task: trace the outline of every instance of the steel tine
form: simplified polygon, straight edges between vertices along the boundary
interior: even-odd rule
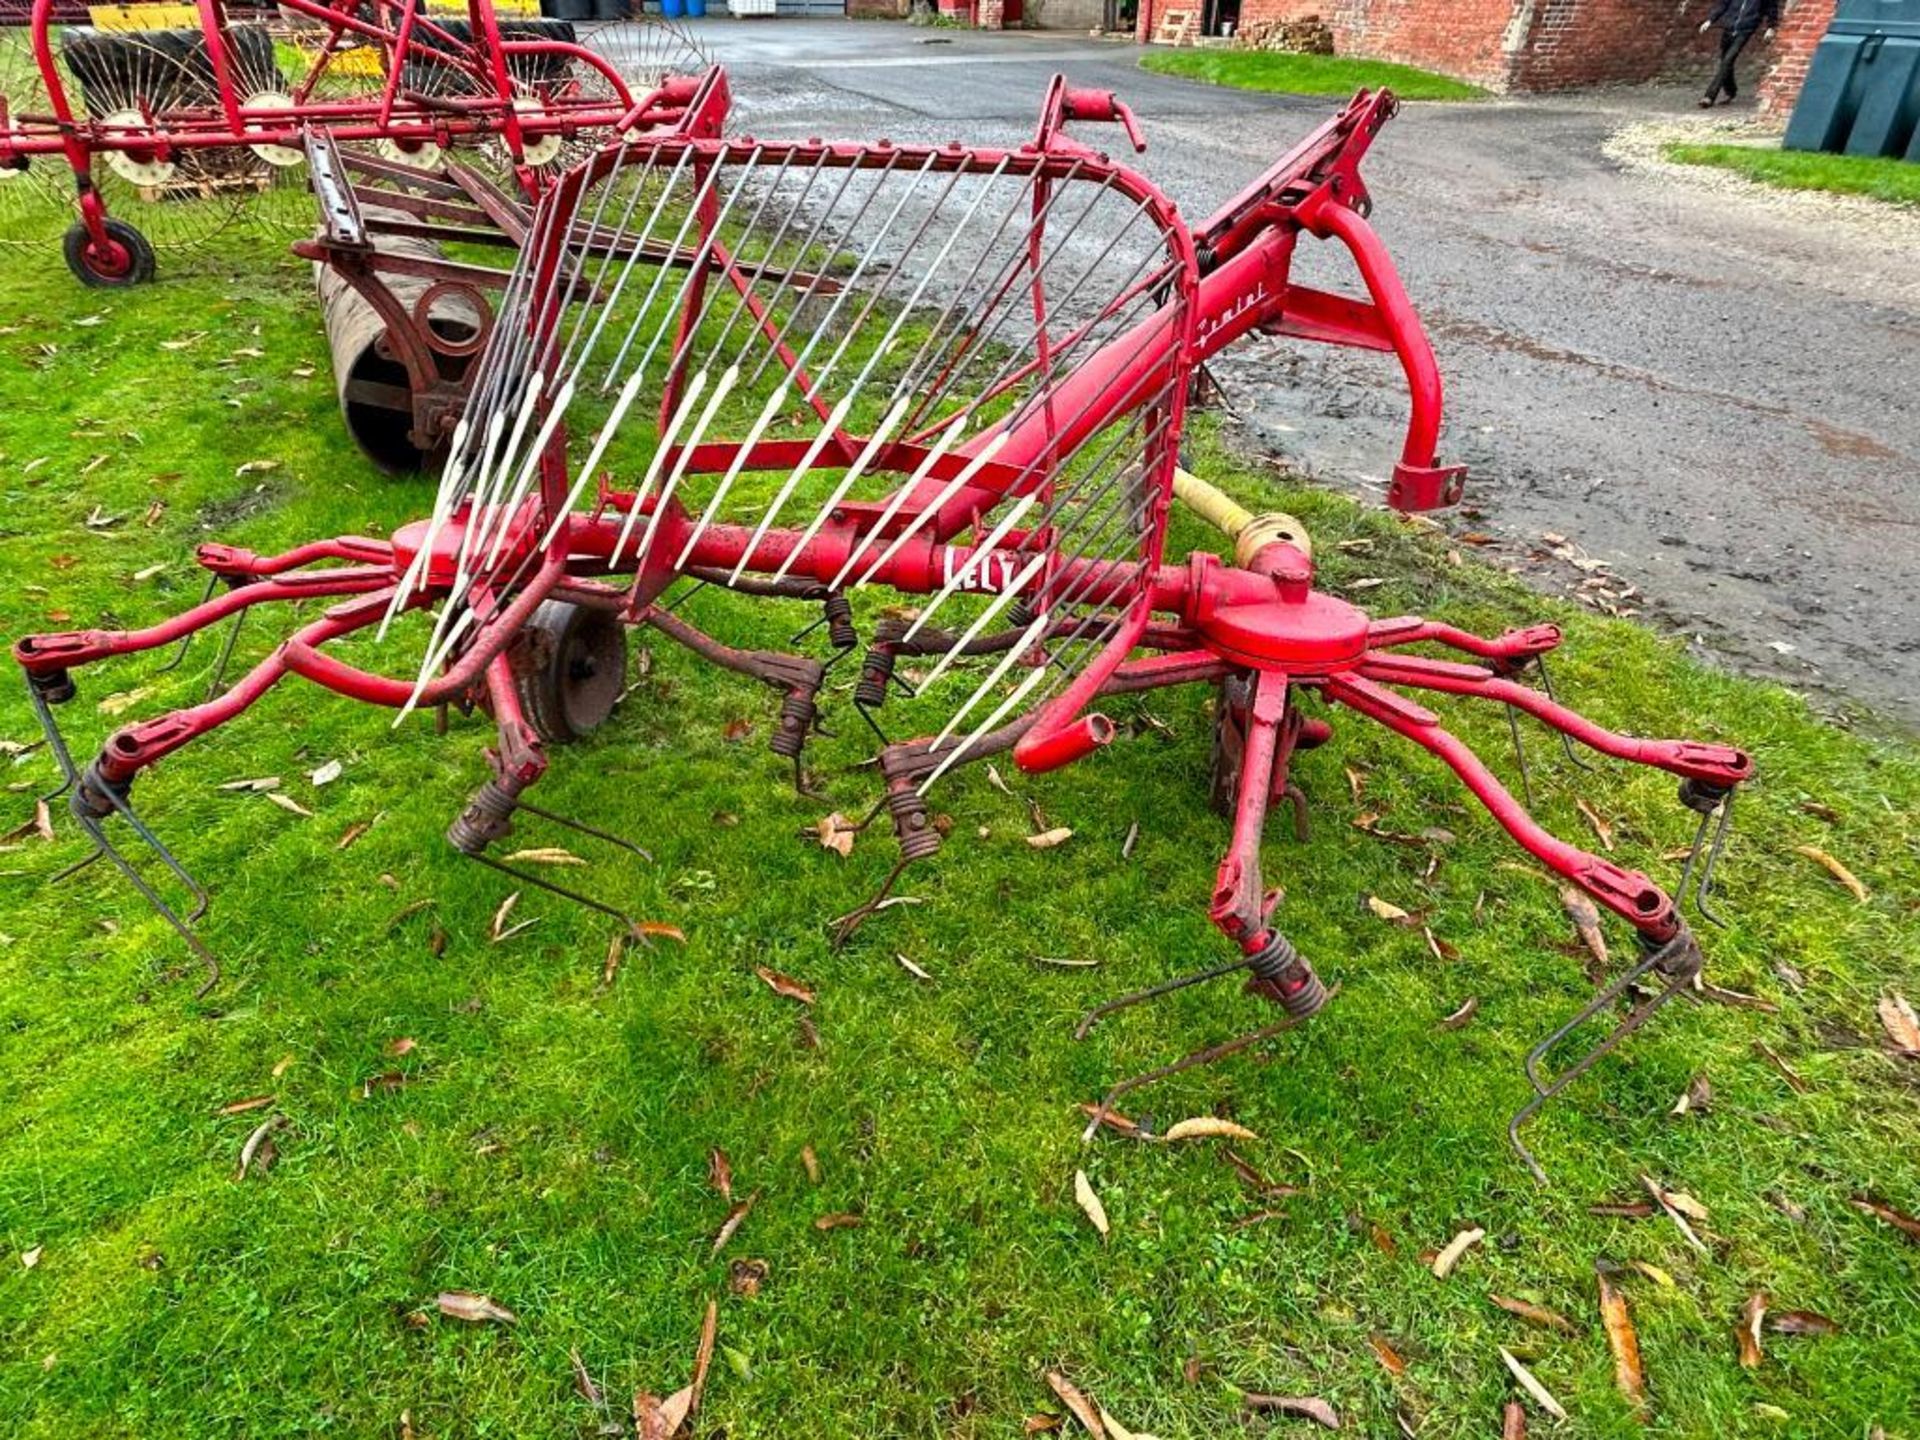
[[[1519,726],[1517,709],[1509,703],[1505,709],[1517,766],[1527,807],[1531,809],[1535,807],[1536,800],[1532,785],[1523,742]]]
[[[617,908],[570,889],[555,882],[480,853],[459,852],[468,858],[508,876],[518,882],[533,886],[620,921],[630,936],[638,936],[640,932],[637,922]]]
[[[1556,729],[1567,758],[1580,768],[1589,772],[1597,772],[1598,767],[1581,755],[1569,735]],[[1541,678],[1542,688],[1548,699],[1558,703],[1544,652],[1534,657]]]
[[[1302,1022],[1300,1018],[1290,1016],[1273,1024],[1210,1047],[1194,1051],[1171,1064],[1124,1079],[1113,1086],[1102,1099],[1082,1135],[1083,1144],[1090,1143],[1116,1102],[1126,1094],[1186,1070],[1213,1063],[1298,1027]],[[1335,986],[1329,995],[1337,993],[1339,987]]]
[[[1520,1137],[1520,1130],[1537,1116],[1545,1105],[1626,1039],[1691,983],[1693,973],[1683,971],[1668,978],[1662,988],[1636,1006],[1611,1032],[1583,1056],[1560,1072],[1551,1082],[1543,1086],[1531,1071],[1528,1078],[1534,1085],[1536,1094],[1510,1118],[1508,1129],[1509,1142],[1540,1184],[1550,1184],[1544,1169]],[[1587,1008],[1571,1024],[1555,1034],[1560,1037],[1583,1020],[1654,964],[1662,952],[1656,950]]]
[[[1101,1020],[1114,1013],[1244,969],[1252,962],[1249,957],[1244,957],[1205,970],[1192,973],[1117,997],[1086,1012],[1074,1031],[1075,1040],[1083,1040]]]
[[[222,641],[203,699],[203,703],[213,700],[220,692],[226,671],[236,647],[242,626],[248,612],[245,607],[235,612]]]
[[[172,658],[153,672],[154,676],[170,673],[183,663],[195,632],[189,630],[180,640]],[[210,575],[204,591],[198,604],[202,606],[211,601],[219,583],[219,575]]]
[[[1727,921],[1708,904],[1715,872],[1730,835],[1732,820],[1732,810],[1735,793],[1730,791],[1718,807],[1720,819],[1694,894],[1695,910],[1704,918],[1719,928],[1726,928]]]
[[[652,863],[654,858],[648,850],[636,843],[578,820],[533,804],[519,798],[515,803],[516,810],[525,812],[631,852]]]

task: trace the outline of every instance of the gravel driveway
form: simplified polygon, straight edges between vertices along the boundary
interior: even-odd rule
[[[1920,727],[1920,408],[1913,396],[1920,331],[1920,218],[1874,206],[1767,192],[1713,174],[1651,164],[1660,125],[1699,128],[1684,95],[1628,94],[1407,108],[1376,145],[1367,170],[1381,228],[1429,325],[1451,390],[1445,455],[1470,463],[1469,510],[1455,521],[1544,587],[1571,588],[1592,574],[1563,557],[1601,559],[1613,581],[1592,597],[1683,630],[1703,652],[1825,695],[1859,700],[1905,727]],[[1220,90],[1137,71],[1133,46],[1053,34],[984,34],[882,23],[719,21],[698,34],[732,72],[737,132],[1007,143],[1029,138],[1045,80],[1061,69],[1077,84],[1117,89],[1140,113],[1150,144],[1139,164],[1196,219],[1235,191],[1336,103]],[[1239,348],[1220,374],[1251,441],[1325,482],[1375,494],[1396,451],[1402,411],[1397,370],[1389,358],[1259,340]],[[1343,284],[1346,268],[1310,255],[1301,278]]]

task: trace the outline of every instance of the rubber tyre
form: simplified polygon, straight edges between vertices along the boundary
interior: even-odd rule
[[[550,599],[536,609],[515,644],[512,660],[516,691],[527,722],[545,744],[568,744],[590,733],[607,719],[627,684],[627,628],[611,613]]]
[[[85,222],[75,222],[66,233],[63,244],[64,257],[70,270],[85,285],[97,288],[121,288],[151,282],[157,272],[154,249],[142,233],[132,225],[114,218],[107,218],[104,223],[106,234],[125,251],[126,263],[122,269],[115,271],[101,268],[91,253],[90,237]]]

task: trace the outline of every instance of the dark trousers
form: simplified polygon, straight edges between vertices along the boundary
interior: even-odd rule
[[[1739,56],[1752,37],[1754,31],[1725,29],[1721,32],[1719,65],[1705,96],[1709,102],[1716,101],[1723,92],[1729,100],[1738,95],[1735,67]]]

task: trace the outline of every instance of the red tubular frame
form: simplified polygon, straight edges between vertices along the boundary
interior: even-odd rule
[[[1559,628],[1540,624],[1488,639],[1416,615],[1376,621],[1312,587],[1312,561],[1291,543],[1272,542],[1238,568],[1203,553],[1170,565],[1160,556],[1164,514],[1156,514],[1135,561],[1055,560],[1047,585],[1085,588],[1077,603],[1126,609],[1114,639],[1053,701],[982,739],[978,755],[1010,748],[1026,770],[1052,770],[1111,742],[1118,728],[1089,707],[1101,696],[1230,677],[1247,683],[1244,712],[1221,716],[1239,737],[1233,838],[1214,885],[1212,917],[1284,1003],[1311,1008],[1316,983],[1269,921],[1274,898],[1260,877],[1260,847],[1268,805],[1286,792],[1293,753],[1327,739],[1327,725],[1299,708],[1309,694],[1383,725],[1439,757],[1526,851],[1633,925],[1652,947],[1687,940],[1674,901],[1649,879],[1550,835],[1436,715],[1389,686],[1510,705],[1602,754],[1672,772],[1711,806],[1752,776],[1751,758],[1730,746],[1619,736],[1512,678],[1560,644]],[[1166,234],[1178,284],[1167,307],[1089,357],[1044,405],[1003,435],[990,427],[942,458],[899,509],[901,525],[915,518],[991,437],[1000,440],[995,460],[871,577],[907,595],[939,590],[975,553],[961,537],[1004,500],[1048,483],[1048,459],[1128,413],[1143,376],[1177,376],[1253,329],[1396,354],[1409,384],[1411,413],[1389,502],[1400,509],[1424,509],[1457,497],[1460,472],[1435,458],[1443,394],[1431,346],[1365,214],[1369,204],[1357,163],[1395,105],[1390,95],[1361,95],[1219,213],[1191,232],[1153,186],[1060,133],[1066,119],[1132,122],[1123,105],[1054,83],[1036,142],[1015,152],[758,142],[756,153],[845,166],[993,166],[1015,175],[1093,175],[1150,209]],[[564,436],[556,436],[524,512],[489,528],[506,537],[499,560],[466,599],[477,622],[443,672],[420,687],[334,659],[322,647],[375,621],[415,559],[428,525],[404,526],[389,543],[345,536],[266,557],[222,546],[202,546],[199,563],[238,588],[149,630],[27,636],[13,650],[41,695],[71,694],[71,668],[164,645],[261,602],[327,595],[343,602],[289,639],[219,700],[125,727],[109,740],[95,771],[123,793],[141,769],[243,711],[288,673],[372,705],[488,702],[502,731],[495,768],[519,790],[546,765],[515,700],[507,650],[544,599],[558,595],[658,629],[729,665],[780,686],[810,716],[818,662],[728,650],[650,604],[678,575],[657,561],[624,592],[603,582],[634,575],[635,556],[614,551],[636,497],[606,489],[593,511],[569,513],[546,552],[531,549],[568,493]],[[810,532],[708,524],[686,560],[692,572],[782,573],[786,587],[828,586],[863,547],[875,506],[854,506]],[[668,152],[693,146],[706,164],[746,157],[746,144],[715,139],[728,92],[717,71],[669,96],[681,128],[652,142]],[[956,747],[924,741],[886,747],[880,761],[906,858],[930,852],[914,786]],[[1290,264],[1301,234],[1334,241],[1352,254],[1367,301],[1293,285]],[[410,609],[445,597],[466,528],[495,519],[460,508],[441,527]],[[1167,505],[1185,387],[1175,385],[1147,475],[1166,480],[1157,503]],[[611,148],[561,178],[546,203],[570,206],[615,163]],[[657,521],[652,555],[677,555],[692,537],[692,518],[673,504]],[[799,464],[806,442],[766,441],[747,459],[754,469]],[[681,458],[694,474],[725,470],[739,447],[706,442]],[[925,436],[887,446],[880,467],[907,474],[928,456]],[[1010,583],[1012,560],[1000,554],[973,577],[970,588],[993,593]],[[1468,665],[1401,652],[1414,644],[1440,645],[1485,663]],[[734,258],[716,246],[710,266],[739,287]],[[563,259],[557,246],[540,258],[533,293]],[[537,304],[527,322],[538,335],[556,319]],[[841,468],[852,453],[828,450],[816,463]],[[322,561],[347,561],[350,568],[307,570]]]

